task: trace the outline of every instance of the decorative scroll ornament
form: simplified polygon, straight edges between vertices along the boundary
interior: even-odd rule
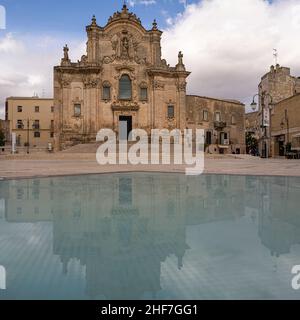
[[[112,104],[112,110],[115,111],[138,111],[140,108],[137,102],[129,101],[114,101]]]
[[[65,73],[61,74],[60,79],[61,80],[59,80],[62,87],[63,88],[69,88],[71,83],[71,76],[67,74],[63,74]]]
[[[137,17],[136,14],[129,12],[126,4],[124,4],[121,12],[118,11],[113,14],[114,15],[110,17],[108,21],[108,24],[113,22],[116,21],[123,19],[127,19],[131,21],[133,21],[141,25],[141,21],[140,18]]]
[[[163,82],[159,80],[154,80],[153,85],[154,89],[157,90],[164,90],[165,86],[164,82]]]
[[[83,81],[85,88],[96,88],[98,85],[100,81],[100,79],[95,75],[84,75],[83,77]]]
[[[181,81],[183,82],[179,82],[177,86],[178,91],[184,91],[185,92],[186,91],[187,83],[186,81]]]

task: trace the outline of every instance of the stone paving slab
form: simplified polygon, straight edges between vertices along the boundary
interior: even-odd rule
[[[100,166],[95,159],[95,155],[78,155],[74,154],[70,156],[56,154],[54,155],[42,155],[15,157],[0,157],[0,179],[15,179],[37,177],[41,177],[88,174],[93,174],[123,172],[174,172],[185,173],[186,165],[139,165],[135,166],[129,165],[110,165]],[[295,176],[300,177],[300,160],[272,159],[262,159],[248,156],[214,157],[208,156],[205,160],[205,174],[212,174],[258,175],[281,176]]]

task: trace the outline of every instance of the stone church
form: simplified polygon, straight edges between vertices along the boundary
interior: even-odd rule
[[[226,129],[225,116],[229,117],[227,104],[237,110],[235,118],[239,123],[233,123],[234,127],[240,126],[238,133],[244,135],[244,105],[237,101],[219,100],[202,97],[188,97],[186,93],[187,79],[190,74],[186,69],[183,60],[183,54],[179,51],[177,65],[172,67],[162,58],[161,49],[161,39],[162,33],[154,20],[151,30],[146,30],[137,16],[129,11],[125,4],[121,11],[113,14],[104,27],[98,26],[95,16],[86,28],[88,38],[87,45],[87,54],[82,56],[78,62],[70,62],[68,45],[64,46],[64,55],[61,61],[61,65],[54,68],[55,141],[56,148],[62,150],[77,144],[95,142],[97,132],[103,128],[109,128],[115,131],[119,137],[124,134],[128,137],[130,131],[137,128],[146,130],[149,134],[152,129],[170,129],[203,128],[207,129],[207,144],[218,146],[225,142],[229,141],[229,132],[222,135],[218,131]],[[238,149],[242,152],[245,139],[236,138],[236,129],[232,137]],[[127,132],[122,132],[124,126],[124,122],[127,126]]]

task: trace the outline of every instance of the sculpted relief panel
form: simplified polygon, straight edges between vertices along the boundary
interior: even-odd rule
[[[130,32],[126,29],[123,29],[116,32],[116,31],[110,35],[110,44],[109,49],[103,47],[103,51],[105,55],[103,57],[103,63],[107,64],[111,63],[115,61],[126,61],[135,62],[138,64],[147,64],[147,53],[148,55],[147,48],[142,43],[142,38],[139,34]],[[105,43],[108,44],[108,42]]]

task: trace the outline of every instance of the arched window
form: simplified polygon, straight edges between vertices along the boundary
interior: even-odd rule
[[[132,98],[132,85],[130,77],[128,75],[124,74],[125,75],[122,75],[119,81],[119,99],[124,100],[131,100]]]

